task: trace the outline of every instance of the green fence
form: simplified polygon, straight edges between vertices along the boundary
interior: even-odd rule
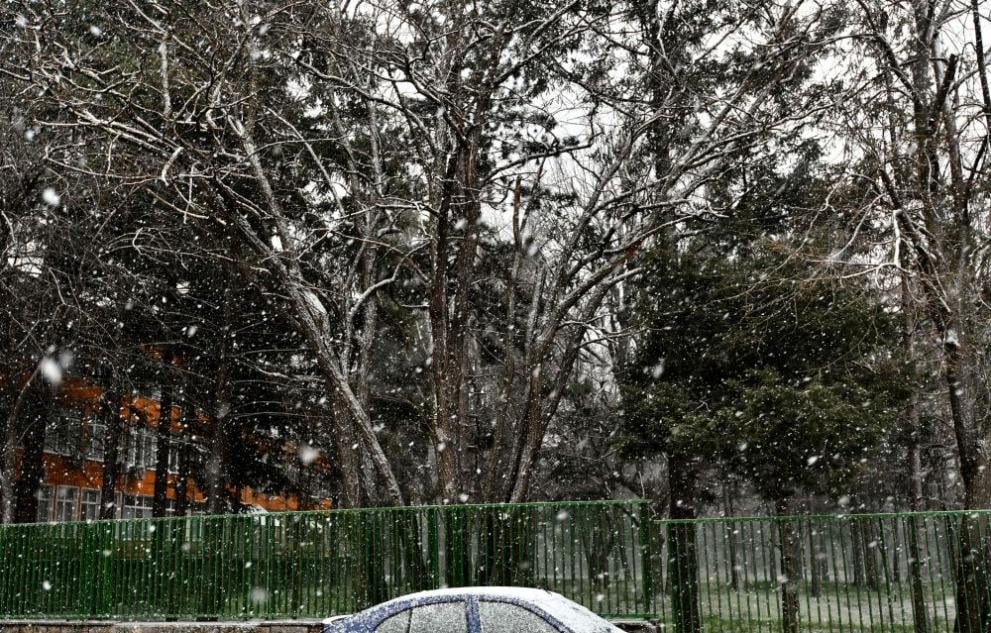
[[[975,633],[988,630],[991,610],[991,512],[702,519],[695,521],[656,521],[643,501],[451,506],[4,526],[0,530],[0,618],[172,619],[319,618],[353,611],[400,594],[444,586],[501,585],[537,586],[554,590],[606,616],[651,617],[682,633],[706,631],[897,631]]]
[[[655,584],[663,586],[652,609],[660,619],[680,631],[866,631],[877,632],[896,631],[976,633],[991,630],[991,512],[981,511],[924,513],[735,518],[659,522],[654,534]]]
[[[647,615],[656,602],[651,582],[650,532],[653,526],[645,503],[635,502],[580,502],[399,508],[18,525],[0,527],[0,618],[137,619],[180,619],[317,618],[356,611],[376,602],[418,590],[447,586],[512,585],[544,587],[561,593],[605,615]]]

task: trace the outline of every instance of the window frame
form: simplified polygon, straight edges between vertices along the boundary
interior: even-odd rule
[[[79,511],[80,489],[74,486],[59,485],[55,487],[54,496],[54,512],[53,517],[55,522],[67,522],[77,520]],[[69,493],[71,493],[71,507],[68,516],[63,516],[62,511],[66,501],[69,501]]]
[[[39,485],[37,494],[38,504],[36,515],[37,522],[42,523],[48,523],[53,521],[55,492],[55,486],[43,483]],[[40,515],[42,505],[47,496],[47,511],[44,519]]]
[[[407,627],[407,633],[412,633],[413,617],[413,612],[417,609],[441,604],[460,603],[465,615],[465,632],[470,633],[477,633],[477,614],[475,614],[471,596],[461,595],[452,595],[450,596],[432,596],[414,601],[407,601],[394,605],[393,609],[378,614],[374,620],[366,621],[367,630],[373,633],[388,619],[405,611],[410,611],[410,617]]]
[[[98,520],[100,517],[102,497],[101,490],[96,488],[82,488],[80,492],[78,507],[78,515],[80,520],[88,521],[91,520]],[[83,511],[88,507],[92,507],[96,510],[93,516],[88,516],[88,513]],[[86,499],[95,499],[95,503],[88,500]]]
[[[108,424],[94,415],[90,417],[87,423],[87,428],[86,445],[84,451],[84,455],[85,459],[102,463],[105,459]]]
[[[153,498],[145,495],[133,494],[125,494],[121,508],[121,513],[120,518],[123,520],[135,520],[152,518]],[[135,510],[132,516],[128,516],[129,509]],[[141,511],[139,515],[137,511]]]
[[[555,631],[558,633],[571,633],[571,630],[566,627],[550,614],[531,605],[525,602],[495,597],[473,596],[475,620],[478,628],[476,633],[487,633],[484,628],[481,609],[483,603],[488,603],[502,605],[508,605],[526,612],[530,614],[545,625],[551,631]]]

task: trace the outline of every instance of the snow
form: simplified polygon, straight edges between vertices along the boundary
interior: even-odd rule
[[[414,606],[444,598],[461,599],[473,597],[481,601],[487,600],[532,606],[544,612],[561,623],[570,630],[583,633],[615,633],[621,630],[586,608],[571,601],[557,593],[541,589],[518,587],[495,587],[449,588],[419,592],[395,599],[370,608],[368,612],[383,610],[399,604],[407,604]],[[340,620],[340,618],[332,618],[323,621],[327,624]]]
[[[305,443],[300,445],[298,453],[301,462],[305,465],[309,465],[316,461],[319,456],[320,451],[317,449]]]
[[[955,328],[950,328],[946,330],[944,338],[944,345],[951,347],[959,347],[959,335]]]
[[[62,382],[63,374],[62,368],[56,360],[50,357],[45,357],[41,362],[39,368],[40,371],[45,380],[52,386],[57,386]]]
[[[61,199],[58,193],[51,187],[48,187],[43,190],[42,195],[42,199],[44,203],[50,206],[55,207],[59,205]]]
[[[663,358],[651,368],[651,374],[653,378],[658,379],[663,375],[665,367],[665,361]]]

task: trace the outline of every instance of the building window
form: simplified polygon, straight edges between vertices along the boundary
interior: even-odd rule
[[[125,495],[121,519],[128,519],[150,518],[152,515],[152,497]]]
[[[78,489],[73,487],[61,486],[57,488],[55,504],[55,520],[60,522],[69,521],[74,521],[76,516],[78,493]]]
[[[52,486],[46,485],[39,486],[38,495],[37,522],[48,522],[52,520]]]
[[[180,457],[179,452],[180,448],[177,442],[172,441],[169,449],[168,460],[168,471],[171,473],[179,473],[179,461]]]
[[[154,468],[156,457],[156,452],[157,442],[154,434],[151,430],[144,428],[135,428],[130,430],[128,438],[127,462],[129,466],[146,470]]]
[[[104,461],[107,424],[91,419],[89,423],[86,451],[86,457],[91,460]]]
[[[81,448],[82,416],[78,410],[65,406],[53,406],[48,416],[44,447],[47,452],[78,457]]]
[[[80,500],[80,520],[95,520],[99,518],[100,512],[100,503],[101,495],[99,490],[93,489],[83,489]]]

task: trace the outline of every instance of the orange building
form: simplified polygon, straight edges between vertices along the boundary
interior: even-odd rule
[[[107,434],[107,421],[97,414],[102,393],[102,388],[78,379],[67,379],[60,387],[59,397],[51,409],[42,456],[43,475],[40,487],[37,520],[42,522],[98,519],[100,512]],[[153,397],[130,396],[125,399],[121,411],[124,424],[119,450],[121,475],[115,487],[115,508],[117,518],[151,517],[157,455],[157,428],[160,417],[159,404]],[[184,432],[181,413],[178,407],[173,407],[170,415],[172,431],[168,462],[168,513],[174,512],[180,454],[185,448],[187,456],[199,452],[192,434]],[[282,511],[300,509],[300,501],[294,494],[270,494],[244,486],[239,490],[227,488],[232,497],[237,496],[242,506],[259,511]],[[190,512],[202,512],[204,494],[190,478],[187,489]],[[309,507],[330,508],[330,499],[319,499]],[[23,454],[19,448],[18,462]]]

